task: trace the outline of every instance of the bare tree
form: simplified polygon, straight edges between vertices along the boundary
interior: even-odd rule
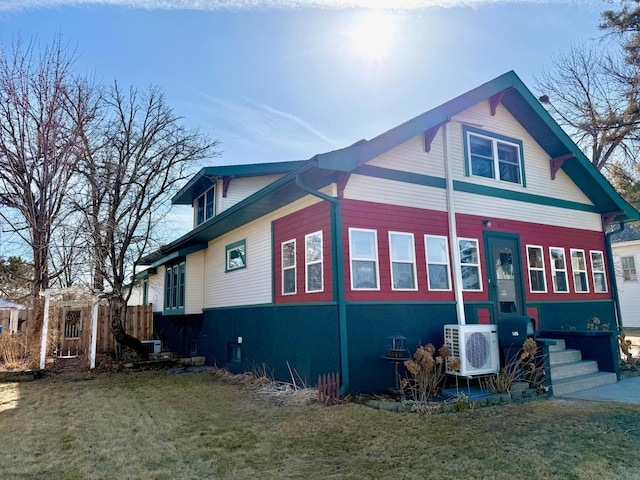
[[[604,54],[597,44],[582,44],[553,57],[553,72],[543,72],[537,80],[537,89],[543,94],[540,98],[552,115],[582,149],[590,155],[591,162],[599,170],[612,163],[634,161],[638,151],[637,133],[640,128],[640,114],[637,91],[628,80],[634,77],[635,66],[621,62],[610,55]]]
[[[116,82],[103,96],[103,118],[97,131],[86,131],[83,137],[84,157],[79,166],[85,186],[78,197],[77,205],[83,213],[91,247],[94,275],[94,288],[103,289],[110,302],[113,334],[118,343],[131,348],[144,356],[145,351],[140,341],[126,334],[125,327],[126,303],[131,293],[127,283],[135,274],[140,261],[149,248],[157,246],[157,227],[180,183],[193,174],[201,159],[217,155],[214,149],[218,142],[208,140],[197,131],[190,131],[179,124],[180,120],[167,105],[164,97],[159,89],[152,87],[142,93],[133,88],[125,93]]]
[[[84,78],[76,76],[71,70],[76,56],[58,36],[49,47],[38,49],[34,43],[25,46],[18,40],[10,51],[0,50],[0,207],[0,219],[28,245],[33,255],[33,279],[31,293],[36,301],[40,291],[47,288],[50,282],[50,242],[54,233],[69,212],[66,195],[77,164],[77,147],[84,124],[91,121],[96,111],[92,85]]]

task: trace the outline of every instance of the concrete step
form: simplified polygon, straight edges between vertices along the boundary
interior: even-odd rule
[[[617,382],[616,374],[612,372],[600,372],[596,373],[593,373],[560,379],[552,381],[553,393],[555,396],[559,396],[574,392],[596,387]]]
[[[536,340],[541,341],[545,341],[549,342],[549,351],[553,351],[562,350],[566,349],[565,340],[563,339],[538,338],[536,338],[536,339]],[[555,344],[554,344],[550,342],[555,342]]]
[[[583,360],[579,361],[575,361],[551,365],[551,378],[553,382],[565,378],[595,373],[599,371],[597,361],[590,361]]]
[[[570,362],[574,362],[582,360],[582,355],[580,350],[572,349],[566,349],[562,350],[549,351],[549,360],[551,365],[566,363]]]

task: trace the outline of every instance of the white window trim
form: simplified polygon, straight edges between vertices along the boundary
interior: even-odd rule
[[[573,284],[575,293],[581,294],[590,293],[590,288],[588,280],[587,260],[586,255],[584,249],[570,248],[571,265],[572,271]],[[582,253],[584,264],[584,270],[576,269],[574,265],[574,253]],[[586,290],[578,290],[576,283],[576,273],[584,273],[584,277],[586,286]]]
[[[527,263],[529,275],[529,287],[530,293],[548,293],[548,283],[546,278],[546,274],[544,252],[544,248],[539,245],[534,245],[526,244]],[[542,271],[543,275],[544,283],[544,290],[533,290],[531,282],[531,278],[530,271]],[[532,267],[530,263],[529,256],[529,248],[539,249],[541,253],[542,263],[542,267]]]
[[[321,230],[305,235],[305,293],[316,293],[324,291],[324,283],[323,260],[323,242],[324,242],[322,229]],[[320,234],[320,260],[314,261],[309,261],[308,257],[307,244],[309,238]],[[315,265],[320,263],[321,280],[321,284],[320,289],[310,290],[309,287],[309,275],[308,273],[310,265]]]
[[[418,291],[418,283],[416,265],[415,240],[413,233],[392,231],[388,231],[389,244],[389,248],[391,283],[391,287],[392,291]],[[395,282],[393,270],[393,263],[411,264],[412,268],[414,285],[412,288],[395,288],[394,286]],[[411,237],[411,253],[413,258],[411,261],[399,260],[394,260],[393,255],[392,242],[391,238],[394,235]]]
[[[621,278],[623,282],[638,282],[638,277],[636,264],[636,260],[634,255],[625,255],[620,257],[620,268]],[[627,279],[624,278],[624,258],[631,258],[633,262],[633,275],[631,278]]]
[[[195,203],[195,226],[198,226],[206,222],[211,218],[215,217],[216,213],[216,199],[215,195],[216,191],[215,186],[212,186],[196,198]],[[198,208],[199,202],[201,198],[204,198],[203,215],[203,220],[200,222],[198,222]],[[207,216],[207,195],[212,194],[212,211],[211,216]]]
[[[451,269],[450,262],[449,245],[449,241],[447,236],[424,234],[425,249],[426,275],[427,275],[428,289],[430,291],[451,291],[452,289]],[[428,254],[427,241],[428,238],[433,238],[440,239],[444,240],[444,244],[446,251],[446,262],[429,262]],[[443,265],[447,267],[448,288],[444,289],[436,288],[432,288],[431,284],[431,280],[429,274],[429,265]]]
[[[554,293],[566,294],[570,293],[570,289],[568,281],[568,268],[566,256],[566,252],[564,247],[556,247],[550,246],[549,251],[550,263],[551,267],[553,288]],[[565,282],[567,286],[567,290],[563,291],[558,291],[556,288],[556,282],[553,281],[554,275],[558,272],[564,272]],[[554,258],[551,252],[553,250],[558,250],[562,251],[564,262],[565,270],[557,270],[555,266]]]
[[[283,296],[293,295],[297,294],[297,250],[296,239],[291,239],[281,243],[281,284],[281,291]],[[285,245],[292,243],[294,252],[293,259],[293,265],[291,266],[285,267],[284,262],[284,249]],[[293,292],[285,292],[285,276],[284,274],[285,270],[294,270],[294,288]]]
[[[605,257],[603,251],[595,250],[589,250],[589,259],[591,263],[592,277],[594,288],[594,293],[608,293],[608,286],[606,270]],[[593,262],[593,253],[600,255],[602,263],[602,270],[595,270]],[[602,291],[597,290],[597,286],[598,284],[596,280],[596,274],[602,274],[604,278],[604,290]]]
[[[504,182],[515,185],[523,185],[523,167],[521,161],[522,153],[520,144],[496,136],[492,136],[490,133],[484,134],[476,131],[466,130],[466,138],[468,153],[468,169],[469,175],[478,178],[492,179],[499,182]],[[492,141],[493,177],[486,177],[473,174],[473,166],[471,148],[471,136],[474,136]],[[515,147],[517,149],[519,180],[518,182],[512,182],[500,179],[500,162],[498,154],[498,143],[501,143]]]
[[[351,289],[355,291],[380,291],[380,286],[379,261],[377,234],[377,230],[373,229],[353,228],[349,228],[349,234],[350,276]],[[366,261],[370,262],[373,261],[375,266],[375,273],[376,287],[372,288],[364,288],[360,287],[358,288],[354,287],[353,261]],[[375,258],[374,259],[368,258],[353,257],[352,238],[352,233],[357,231],[368,232],[373,233]]]
[[[468,289],[462,288],[462,291],[467,292],[483,292],[483,282],[481,264],[480,252],[478,239],[474,238],[468,238],[458,237],[458,249],[460,252],[460,241],[470,241],[475,243],[477,252],[478,260],[478,264],[468,263],[462,263],[462,257],[460,254],[460,263],[459,267],[461,275],[462,273],[462,265],[466,266],[477,267],[478,271],[479,285],[479,289]]]

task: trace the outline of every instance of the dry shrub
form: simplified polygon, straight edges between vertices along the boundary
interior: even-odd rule
[[[536,363],[537,344],[534,339],[529,338],[524,342],[523,346],[517,354],[513,356],[497,374],[489,376],[482,380],[482,384],[485,389],[495,393],[505,393],[510,392],[514,383],[519,382],[526,382],[537,388],[541,386],[543,371]]]
[[[0,334],[0,358],[4,364],[4,368],[8,370],[18,369],[24,367],[25,363],[24,359],[26,352],[26,343],[23,336],[15,334]]]
[[[419,346],[414,354],[412,359],[405,361],[404,365],[412,376],[412,378],[402,380],[401,384],[403,391],[407,391],[414,401],[424,402],[437,395],[444,380],[446,371],[446,361],[450,354],[450,349],[447,345],[443,345],[437,352],[433,344],[430,343],[425,346]]]

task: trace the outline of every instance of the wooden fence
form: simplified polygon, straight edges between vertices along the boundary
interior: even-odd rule
[[[63,302],[59,304],[51,303],[49,311],[49,317],[48,354],[74,355],[83,352],[88,352],[91,340],[92,305],[88,303],[72,302],[67,303]],[[126,333],[141,340],[152,339],[153,331],[153,312],[152,305],[128,306],[126,310],[125,327]],[[114,353],[116,343],[111,330],[111,314],[108,306],[98,306],[98,312],[97,353]],[[33,323],[33,311],[30,307],[19,311],[19,334],[32,334],[35,327]],[[0,310],[0,323],[3,333],[9,334],[10,316],[10,310]]]

